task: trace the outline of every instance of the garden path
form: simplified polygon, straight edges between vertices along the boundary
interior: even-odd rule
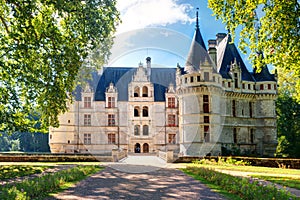
[[[52,197],[47,198],[47,200],[53,200],[57,199],[64,200],[69,200],[73,199],[80,200],[109,199],[137,199],[135,200],[144,199],[186,199],[217,200],[226,199],[215,192],[214,192],[203,184],[186,175],[179,170],[148,165],[117,164],[110,163],[105,169],[78,183],[74,186],[63,192],[55,195]]]

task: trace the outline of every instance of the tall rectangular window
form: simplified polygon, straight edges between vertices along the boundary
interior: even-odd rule
[[[234,78],[235,88],[238,88],[238,73],[234,73]]]
[[[168,100],[168,107],[171,108],[175,108],[175,97],[169,97]]]
[[[204,123],[210,123],[209,116],[204,116]]]
[[[168,126],[176,126],[175,115],[171,114],[169,114],[168,117]]]
[[[234,100],[232,100],[232,116],[235,117],[236,117],[236,101]]]
[[[209,96],[207,95],[203,95],[203,112],[205,113],[209,113]]]
[[[115,144],[116,142],[116,134],[112,133],[109,133],[108,136],[108,144]]]
[[[209,126],[204,126],[204,141],[206,142],[210,142]]]
[[[242,89],[245,89],[245,84],[243,83],[242,85]]]
[[[197,82],[200,82],[201,81],[200,76],[197,76]]]
[[[271,90],[271,84],[268,84],[268,90]]]
[[[260,84],[260,90],[263,90],[264,89],[264,85],[262,84]]]
[[[108,114],[108,126],[115,126],[116,125],[115,122],[115,115],[113,114]]]
[[[139,134],[140,136],[140,125],[135,125],[134,128],[134,135],[138,136]]]
[[[251,85],[249,83],[248,85],[248,89],[250,90],[251,89]]]
[[[171,144],[176,144],[176,134],[168,134],[168,143]]]
[[[91,97],[84,97],[84,108],[91,108]]]
[[[108,108],[114,108],[115,106],[115,97],[108,97]]]
[[[149,135],[149,126],[148,125],[144,125],[143,128],[143,135],[145,136]]]
[[[204,79],[205,81],[209,81],[209,72],[204,72]]]
[[[194,77],[190,77],[190,82],[193,83],[194,81]]]
[[[237,129],[235,128],[233,128],[233,141],[235,145],[237,142]]]
[[[87,133],[85,133],[84,136],[84,144],[91,144],[91,134]]]
[[[87,126],[91,126],[91,115],[89,114],[84,114],[84,125]]]
[[[254,129],[250,129],[250,143],[253,144],[254,142]]]
[[[249,115],[251,119],[253,115],[253,109],[252,102],[249,102]]]
[[[228,82],[228,86],[230,89],[231,85],[231,82]]]

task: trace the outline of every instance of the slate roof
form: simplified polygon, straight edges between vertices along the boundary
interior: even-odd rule
[[[208,53],[204,42],[199,28],[198,19],[198,14],[197,12],[197,17],[196,28],[192,42],[190,48],[185,66],[185,71],[189,72],[190,71],[198,71],[200,68],[200,64],[206,62],[210,63],[208,64],[212,64],[212,63],[211,59]]]
[[[117,89],[118,93],[118,101],[128,101],[128,88],[129,84],[132,80],[132,78],[137,69],[138,68],[115,67],[108,67],[103,69],[103,73],[101,76],[96,88],[95,95],[95,101],[105,101],[105,93],[106,89],[109,85],[112,82]],[[170,83],[175,84],[176,68],[151,68],[151,75],[150,80],[154,86],[154,101],[165,101],[165,93]]]
[[[242,76],[242,80],[249,81],[255,81],[254,78],[248,70],[243,61],[234,43],[231,43],[231,38],[229,34],[219,43],[219,44],[217,48],[217,68],[218,72],[222,75],[223,78],[230,79],[231,77],[228,72],[229,72],[230,68],[229,67],[231,63],[233,63],[236,58],[236,62],[240,65]]]
[[[275,81],[276,83],[276,80],[273,74],[270,73],[267,66],[264,66],[258,74],[256,71],[257,70],[254,70],[253,75],[255,79],[257,82],[268,81]]]

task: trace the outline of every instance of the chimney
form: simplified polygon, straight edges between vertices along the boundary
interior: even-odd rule
[[[147,73],[150,78],[151,75],[151,58],[149,57],[146,58],[147,68]]]
[[[208,39],[208,52],[213,62],[217,65],[217,51],[216,47],[217,43],[217,40],[210,39],[209,41]]]
[[[227,34],[225,33],[219,33],[216,35],[216,39],[217,43],[216,43],[218,46],[220,42],[225,38]]]

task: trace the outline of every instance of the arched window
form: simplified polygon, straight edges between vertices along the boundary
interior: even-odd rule
[[[135,87],[134,90],[134,97],[139,97],[140,95],[139,96],[140,92],[140,88],[139,87]]]
[[[149,107],[145,106],[143,108],[143,117],[148,117],[148,108]]]
[[[148,125],[144,125],[143,128],[143,135],[145,136],[149,135],[149,129]]]
[[[138,136],[139,134],[140,136],[140,126],[139,125],[135,125],[134,128],[134,135]]]
[[[143,94],[141,95],[144,97],[148,97],[148,87],[146,86],[145,85],[142,89]]]
[[[139,113],[139,107],[135,107],[134,110],[134,117],[139,117],[140,116]]]

